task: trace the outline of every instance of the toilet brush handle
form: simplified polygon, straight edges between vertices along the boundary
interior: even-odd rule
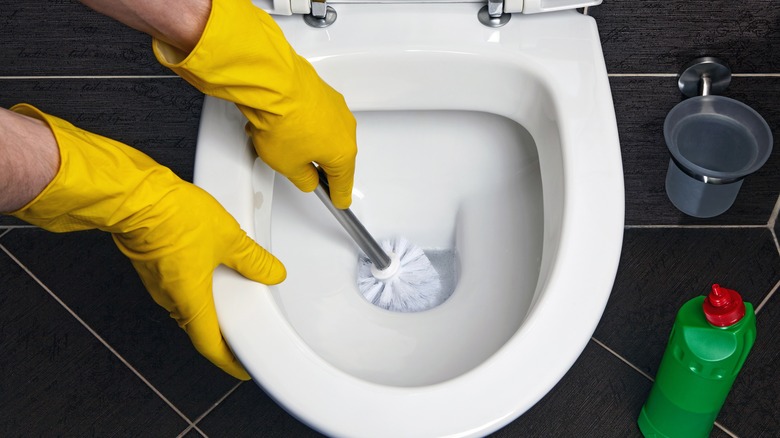
[[[319,166],[316,166],[319,174],[319,184],[314,192],[359,247],[373,263],[376,269],[381,270],[387,269],[391,263],[391,259],[352,212],[349,208],[345,209],[336,208],[331,201],[329,187],[326,174]]]

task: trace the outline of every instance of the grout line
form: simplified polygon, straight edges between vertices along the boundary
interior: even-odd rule
[[[189,432],[193,430],[194,430],[200,433],[202,437],[208,438],[208,436],[198,428],[192,424],[191,424],[175,438],[182,438]]]
[[[197,424],[201,421],[234,392],[238,389],[237,388],[244,382],[240,381],[220,398],[210,407],[202,414],[195,419],[190,427],[186,429],[182,433],[178,438],[182,437],[186,433],[190,430],[194,429],[198,431],[202,436],[207,437],[207,435],[203,431],[198,428]]]
[[[193,430],[194,425],[190,424],[178,435],[177,436],[176,438],[183,438],[186,434],[192,430]]]
[[[735,433],[728,429],[724,426],[718,422],[716,422],[718,421],[714,422],[714,425],[720,429],[725,433],[733,438],[739,438]]]
[[[0,228],[0,238],[1,238],[12,231],[10,228],[6,229],[4,229]]]
[[[679,76],[679,73],[608,73],[608,77],[645,77],[668,78],[675,78]],[[780,73],[733,73],[731,77],[748,78],[780,78]]]
[[[780,288],[780,281],[778,281],[775,285],[761,302],[754,310],[757,315],[761,311],[764,306],[773,296]]]
[[[42,80],[53,79],[57,80],[70,79],[77,79],[81,80],[86,79],[166,79],[181,78],[177,75],[96,75],[92,76],[86,75],[59,75],[47,76],[0,76],[0,80]]]
[[[776,203],[770,215],[770,217],[767,223],[768,228],[773,228],[776,224],[778,218],[778,214],[780,214],[780,194]]]
[[[774,229],[775,228],[769,228],[770,233],[773,238],[775,244],[778,251],[779,254],[780,252],[780,240],[778,240],[778,237]]]
[[[623,362],[642,375],[651,381],[654,381],[654,378],[636,366],[616,352],[600,341],[594,337],[591,337],[591,340],[619,359]]]
[[[201,430],[201,429],[196,426],[193,425],[193,429],[199,433],[200,433],[202,437],[207,438],[209,437]]]
[[[32,225],[2,225],[4,226],[0,226],[0,229],[10,229],[29,228],[39,228],[38,226]]]
[[[624,225],[624,229],[661,229],[665,228],[684,229],[686,228],[691,229],[765,229],[767,225]]]
[[[126,366],[131,371],[173,410],[181,417],[190,424],[193,422],[185,415],[172,403],[153,385],[143,376],[122,356],[112,347],[90,326],[81,318],[65,303],[18,259],[4,246],[0,243],[0,249],[4,252],[22,269],[73,317]]]
[[[732,73],[732,77],[751,77],[755,78],[762,77],[780,77],[780,73]]]
[[[670,77],[675,78],[679,75],[675,73],[608,73],[608,77],[659,77],[663,78]]]
[[[766,226],[768,228],[779,254],[780,254],[780,243],[774,228],[777,223],[778,215],[780,208],[780,196],[778,196],[778,200],[775,205]],[[755,313],[758,314],[762,310],[765,305],[774,295],[780,288],[780,282],[779,280],[755,309]]]
[[[775,205],[768,221],[767,225],[773,238],[779,254],[780,252],[780,242],[778,238],[777,234],[775,230],[775,226],[777,225],[778,216],[780,213],[780,196],[778,196],[778,200]]]

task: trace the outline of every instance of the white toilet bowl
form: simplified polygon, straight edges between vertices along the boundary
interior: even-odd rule
[[[581,353],[595,329],[611,291],[623,238],[623,177],[615,117],[597,29],[593,19],[573,11],[513,16],[503,28],[489,28],[478,22],[476,3],[368,4],[337,4],[338,18],[330,28],[314,29],[295,16],[276,18],[291,43],[346,100],[358,122],[358,155],[353,210],[377,239],[404,236],[430,253],[454,292],[440,306],[418,313],[396,313],[375,307],[362,298],[355,283],[358,250],[314,194],[301,193],[257,159],[243,131],[244,118],[232,104],[208,97],[203,105],[194,181],[214,195],[255,239],[282,260],[288,269],[287,281],[271,288],[248,280],[225,268],[219,268],[214,278],[214,296],[224,336],[249,373],[281,406],[310,426],[328,435],[365,437],[482,436],[504,426],[530,408],[560,380]]]

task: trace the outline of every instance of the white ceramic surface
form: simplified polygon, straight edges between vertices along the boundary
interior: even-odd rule
[[[277,19],[291,43],[346,100],[357,117],[359,150],[353,210],[379,239],[403,235],[424,248],[454,251],[460,264],[456,290],[447,301],[432,310],[414,314],[393,313],[372,306],[359,296],[354,280],[357,251],[313,194],[302,194],[256,159],[243,133],[244,119],[231,104],[209,97],[203,106],[194,180],[220,200],[248,232],[285,262],[290,276],[282,285],[268,288],[221,267],[215,275],[214,294],[223,334],[254,379],[289,412],[325,434],[339,436],[482,436],[510,422],[533,405],[557,383],[580,354],[598,323],[612,286],[622,243],[623,215],[622,169],[613,107],[595,21],[574,11],[512,18],[505,28],[491,29],[476,22],[477,4],[342,4],[335,25],[318,30],[307,27],[298,16]]]

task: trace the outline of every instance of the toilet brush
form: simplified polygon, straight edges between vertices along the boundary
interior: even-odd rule
[[[359,257],[357,280],[358,287],[362,295],[371,303],[388,310],[400,312],[416,312],[426,310],[439,304],[442,288],[439,275],[422,249],[412,244],[405,238],[383,241],[380,245],[370,234],[349,208],[340,210],[334,206],[330,198],[329,187],[324,171],[318,165],[319,183],[315,193],[354,241],[364,254]]]

